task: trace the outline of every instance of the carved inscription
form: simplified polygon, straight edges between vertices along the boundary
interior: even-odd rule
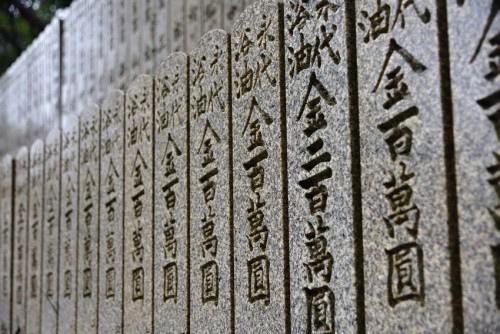
[[[11,269],[13,264],[11,260],[13,236],[12,223],[12,200],[12,181],[13,165],[11,156],[5,156],[0,164],[0,248],[1,252],[0,257],[0,294],[2,301],[10,301],[12,292],[11,287]],[[10,314],[11,310],[11,306],[10,302],[2,302],[0,305],[0,332],[3,334],[9,333],[11,326]]]
[[[196,332],[207,331],[212,332],[219,331],[230,332],[230,279],[230,234],[232,230],[230,219],[231,204],[230,200],[231,192],[229,164],[229,120],[231,113],[228,90],[229,86],[229,39],[226,31],[216,30],[204,35],[201,41],[191,53],[190,76],[190,118],[191,135],[190,141],[191,161],[190,195],[191,207],[191,269],[191,293],[192,313],[191,331]]]
[[[188,269],[187,265],[189,240],[188,242],[189,221],[187,214],[188,148],[187,144],[188,136],[187,73],[188,67],[186,54],[174,53],[162,62],[156,74],[155,91],[155,183],[155,221],[162,222],[155,225],[155,292],[155,328],[170,328],[174,331],[182,332],[187,330],[187,296],[188,292],[187,279]],[[162,316],[169,313],[170,317]]]
[[[15,181],[14,194],[14,238],[13,287],[12,310],[13,314],[12,325],[15,332],[26,332],[26,309],[27,287],[28,281],[26,269],[26,265],[29,260],[27,243],[28,239],[28,225],[29,203],[28,199],[29,189],[29,156],[28,149],[24,147],[20,149],[16,157]]]
[[[59,277],[57,270],[59,261],[59,255],[58,242],[60,230],[60,208],[61,154],[61,133],[58,129],[50,132],[45,141],[45,155],[43,195],[44,199],[43,214],[43,252],[41,302],[41,328],[44,333],[56,334],[57,329],[58,276]]]
[[[28,296],[27,301],[27,333],[37,333],[40,329],[40,320],[39,316],[32,316],[40,314],[41,294],[40,296],[41,282],[42,240],[43,236],[43,203],[44,159],[44,148],[42,140],[38,140],[32,146],[30,150],[29,175],[29,211],[28,234],[28,251],[27,292]]]
[[[284,222],[285,215],[282,201],[283,183],[280,172],[283,168],[282,153],[282,132],[280,112],[283,107],[280,99],[279,54],[280,34],[278,24],[282,5],[272,1],[259,1],[245,10],[233,27],[232,50],[232,63],[234,127],[233,131],[234,145],[234,166],[235,238],[235,268],[236,332],[244,324],[253,328],[257,331],[285,332],[285,301],[288,297],[285,293],[285,275],[283,244],[287,244]],[[268,319],[273,319],[272,325]]]
[[[100,140],[100,109],[96,106],[88,109],[81,117],[80,124],[79,191],[78,240],[78,289],[77,294],[78,298],[77,317],[78,329],[88,333],[97,332],[97,296],[98,286],[97,277],[98,265],[97,261],[99,250],[99,188]]]
[[[146,75],[141,75],[132,83],[127,92],[126,105],[125,136],[126,148],[125,173],[125,236],[124,255],[125,259],[124,286],[124,330],[128,333],[152,333],[152,286],[152,248],[153,220],[152,213],[152,180],[153,116],[153,81],[151,77]]]
[[[101,158],[100,195],[99,254],[99,319],[106,319],[106,321],[99,320],[99,332],[121,332],[123,299],[122,293],[123,261],[123,205],[124,136],[125,98],[123,92],[116,91],[109,94],[104,101],[101,108]]]
[[[60,229],[59,270],[59,307],[58,330],[63,332],[72,333],[76,332],[76,289],[77,275],[76,270],[77,260],[78,216],[78,193],[77,193],[79,178],[79,121],[75,118],[71,118],[63,127],[62,139],[61,176],[61,206]],[[82,234],[84,230],[82,226]]]

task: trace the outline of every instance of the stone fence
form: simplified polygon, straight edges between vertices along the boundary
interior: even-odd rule
[[[87,63],[72,63],[60,89],[61,96],[70,95],[67,115],[63,105],[57,123],[43,139],[4,157],[0,170],[0,333],[500,333],[500,156],[497,152],[500,138],[500,3],[496,0],[481,1],[455,0],[420,1],[260,0],[246,6],[227,30],[214,29],[200,37],[197,26],[184,25],[199,41],[185,52],[173,52],[150,64],[143,48],[128,47],[123,54],[140,64],[142,74],[117,79],[124,68],[116,61],[109,71],[120,89],[105,93],[94,69],[102,58],[92,55]],[[95,83],[95,106],[79,90],[66,92],[64,83]],[[92,25],[84,21],[63,29],[62,36],[72,29],[90,33]],[[24,107],[26,95],[20,94],[14,102]],[[167,11],[184,2],[171,0]],[[174,24],[163,32],[178,34]],[[28,70],[17,75],[38,77]],[[15,94],[20,87],[7,85]]]

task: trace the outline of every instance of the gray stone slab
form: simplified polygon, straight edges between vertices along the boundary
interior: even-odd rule
[[[246,7],[245,4],[245,0],[223,0],[224,4],[223,5],[223,24],[222,26],[226,31],[230,31],[235,21],[243,11]]]
[[[11,333],[11,305],[12,291],[11,287],[12,279],[11,273],[12,267],[12,261],[11,261],[13,233],[12,214],[12,209],[13,165],[11,156],[6,155],[3,159],[0,165],[0,221],[1,225],[0,236],[0,294],[0,331],[2,334]]]
[[[283,128],[285,102],[282,98],[283,90],[279,64],[285,60],[280,58],[280,42],[283,46],[282,35],[279,30],[283,12],[282,3],[270,0],[258,2],[246,9],[236,22],[232,31],[233,124],[234,156],[234,216],[235,300],[235,322],[236,332],[246,331],[250,328],[257,332],[283,333],[289,331],[286,306],[288,302],[286,265],[284,252],[288,242],[284,228],[288,226],[287,209],[283,200],[286,190],[283,169],[285,165],[283,158],[286,148],[283,143],[285,134]]]
[[[97,57],[98,61],[97,66],[97,87],[95,99],[94,101],[101,101],[104,96],[108,91],[109,87],[108,79],[109,79],[107,66],[108,60],[107,54],[110,48],[109,41],[110,34],[108,20],[108,0],[103,1],[98,1],[96,4],[96,9],[98,26],[97,30],[99,43],[97,50]]]
[[[186,24],[186,28],[187,42],[186,49],[180,51],[191,51],[193,47],[195,47],[199,41],[203,31],[203,22],[202,18],[203,2],[202,0],[185,0],[186,12],[186,16],[185,20]],[[173,13],[173,15],[180,15],[180,13]]]
[[[417,333],[430,332],[450,332],[452,328],[447,216],[444,162],[443,131],[440,89],[440,69],[438,55],[436,5],[432,2],[419,1],[405,7],[373,1],[360,1],[356,6],[360,133],[362,188],[366,331],[391,333],[411,331]]]
[[[294,0],[285,2],[285,72],[287,104],[287,130],[290,238],[290,280],[292,332],[327,333],[356,333],[356,319],[354,263],[353,221],[350,138],[345,25],[345,11],[343,1],[325,1],[317,0],[306,2]]]
[[[79,174],[79,120],[75,117],[70,117],[63,125],[61,147],[61,194],[60,231],[59,251],[58,314],[58,333],[76,333],[76,314],[78,267],[77,269],[78,256],[77,252],[78,248],[78,196]]]
[[[101,106],[101,155],[100,200],[100,214],[99,277],[99,328],[98,333],[122,333],[123,309],[123,228],[124,218],[123,214],[124,194],[123,190],[124,180],[124,137],[125,97],[123,91],[114,91],[105,98]]]
[[[44,198],[43,215],[44,219],[43,228],[43,238],[42,273],[41,329],[41,333],[53,334],[57,333],[58,315],[58,291],[59,239],[61,224],[60,206],[61,190],[61,131],[58,129],[54,129],[46,136],[45,143],[44,192],[43,196]]]
[[[117,62],[118,44],[120,38],[119,21],[119,8],[115,6],[117,5],[119,0],[106,0],[106,18],[105,23],[108,27],[107,28],[107,35],[105,36],[106,40],[105,44],[107,45],[106,56],[107,57],[106,64],[106,71],[108,78],[106,90],[104,93],[105,94],[115,87],[119,71],[119,67]]]
[[[99,240],[99,211],[100,195],[99,191],[100,177],[100,110],[98,106],[87,108],[85,113],[80,117],[79,176],[78,196],[79,200],[78,209],[78,239],[77,300],[77,333],[97,333],[98,325],[98,278]]]
[[[154,303],[155,325],[155,330],[169,328],[174,332],[189,332],[188,318],[189,298],[189,245],[188,188],[189,158],[188,133],[189,129],[188,92],[188,60],[186,55],[182,53],[172,53],[160,66],[156,73],[155,86],[155,214],[154,247],[154,273],[155,281],[154,285],[155,297]]]
[[[116,65],[114,65],[118,67],[117,76],[117,81],[115,87],[121,89],[125,89],[129,83],[128,66],[128,58],[130,57],[129,46],[129,41],[127,27],[127,0],[115,0],[115,7],[117,10],[117,17],[118,23],[117,28],[119,37],[117,42],[118,46]]]
[[[171,28],[168,5],[168,0],[155,0],[155,15],[156,19],[155,32],[155,64],[156,66],[162,62],[169,54],[171,49],[170,42],[170,35],[169,35]]]
[[[191,247],[190,258],[191,332],[196,333],[231,332],[233,307],[232,302],[233,287],[232,258],[232,175],[230,160],[230,134],[231,104],[229,92],[229,53],[230,41],[229,34],[222,30],[214,30],[204,35],[199,43],[190,54],[190,200],[190,243]]]
[[[44,144],[42,140],[38,140],[33,143],[30,150],[29,173],[29,213],[28,226],[27,277],[27,326],[26,332],[29,334],[39,333],[41,330],[40,324],[41,306],[41,280],[42,256],[43,226],[43,216],[44,200],[43,196],[44,184]]]
[[[141,14],[143,22],[142,30],[143,48],[142,52],[141,73],[152,74],[154,70],[155,66],[155,52],[156,48],[155,41],[156,23],[157,25],[156,16],[156,0],[143,0],[141,8]]]
[[[453,89],[453,107],[459,218],[460,228],[461,271],[462,275],[464,331],[469,332],[500,332],[500,226],[498,222],[499,199],[497,190],[499,134],[497,127],[499,80],[496,64],[499,58],[498,51],[499,47],[500,19],[498,1],[462,2],[449,0],[448,5],[448,28],[450,44],[451,85]]]
[[[145,23],[144,17],[142,11],[144,4],[144,0],[131,0],[125,2],[127,19],[126,24],[128,42],[130,46],[128,50],[129,56],[126,71],[129,71],[129,81],[132,80],[141,73],[141,67],[143,60],[144,40],[142,35]]]
[[[14,232],[13,247],[14,251],[13,264],[13,276],[12,325],[12,332],[26,333],[26,305],[27,283],[27,273],[26,271],[28,258],[27,253],[28,224],[29,204],[28,198],[29,188],[29,152],[27,148],[23,147],[18,152],[15,159],[15,174],[14,197]]]
[[[202,5],[201,16],[201,22],[203,23],[202,28],[201,35],[215,29],[221,29],[223,26],[223,0],[204,0]]]
[[[170,36],[170,52],[176,52],[185,51],[186,49],[187,34],[186,29],[186,18],[187,13],[185,0],[168,0],[169,16],[170,28],[169,32]],[[165,59],[161,59],[162,61]]]
[[[125,195],[124,252],[124,333],[152,333],[153,295],[153,231],[154,225],[153,212],[153,93],[154,82],[152,77],[147,75],[141,75],[130,85],[126,94],[125,143],[125,182],[124,191]]]

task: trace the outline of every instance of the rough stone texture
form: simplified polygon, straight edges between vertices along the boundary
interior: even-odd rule
[[[123,226],[124,222],[123,209],[124,191],[123,193],[124,179],[124,133],[125,97],[123,91],[114,91],[107,96],[101,106],[101,172],[100,183],[99,264],[99,323],[98,333],[111,334],[122,332],[123,310]]]
[[[41,277],[43,229],[43,215],[44,201],[43,197],[44,181],[44,142],[38,139],[31,147],[30,151],[29,174],[29,218],[28,222],[27,281],[26,295],[27,301],[27,317],[26,332],[29,334],[39,333],[41,330],[40,326],[41,298]]]
[[[143,23],[142,28],[141,38],[143,39],[142,60],[140,64],[140,73],[152,74],[154,70],[155,66],[155,33],[156,19],[155,15],[156,9],[156,0],[141,0],[141,10],[140,14],[142,17],[141,19]]]
[[[246,7],[245,4],[245,0],[224,0],[223,13],[223,24],[221,27],[225,29],[226,31],[230,31],[234,23],[234,22],[243,11]]]
[[[142,34],[145,23],[142,13],[142,9],[144,4],[144,0],[129,0],[125,2],[126,10],[126,37],[128,40],[129,47],[127,51],[129,53],[127,67],[126,69],[129,74],[129,81],[135,79],[141,72],[140,65],[141,67],[143,61],[142,52],[144,48],[144,40]]]
[[[108,26],[105,29],[107,32],[105,36],[105,43],[107,47],[105,52],[107,57],[106,62],[106,72],[108,76],[106,89],[103,93],[105,94],[111,90],[111,87],[115,87],[119,71],[119,65],[117,61],[118,48],[120,36],[119,23],[119,9],[116,5],[119,0],[106,0],[105,15],[104,23]]]
[[[498,67],[497,69],[500,25],[500,18],[498,14],[498,1],[465,2],[464,6],[459,6],[457,1],[450,1],[448,3],[448,22],[450,43],[451,69],[456,156],[456,167],[458,186],[458,200],[460,231],[461,266],[463,295],[464,323],[466,332],[500,332],[500,239],[498,183],[498,151],[500,139],[495,116],[498,111],[499,99],[492,94],[499,92]]]
[[[58,296],[59,300],[58,307],[58,333],[76,333],[76,304],[77,282],[77,264],[78,260],[77,256],[78,220],[78,194],[79,172],[79,120],[75,117],[70,117],[63,125],[61,147],[61,200],[59,255],[59,273],[58,277],[59,281],[58,285],[59,289]]]
[[[80,140],[78,197],[79,201],[78,208],[78,255],[77,288],[77,333],[97,333],[98,325],[98,269],[99,249],[99,212],[100,194],[99,190],[100,178],[100,110],[98,106],[94,106],[87,109],[80,119]]]
[[[57,333],[58,313],[58,280],[59,252],[59,239],[61,224],[60,216],[61,178],[61,131],[58,129],[54,129],[48,135],[45,140],[45,155],[44,178],[43,232],[42,279],[41,320],[41,333],[53,334]]]
[[[284,228],[288,226],[287,213],[283,201],[283,194],[286,190],[282,172],[285,167],[283,159],[283,120],[282,79],[280,72],[280,55],[279,44],[283,43],[279,30],[279,21],[283,8],[281,2],[267,0],[258,2],[247,8],[235,23],[232,33],[232,64],[234,164],[234,199],[235,317],[236,332],[244,332],[250,328],[257,333],[285,333],[287,321],[286,316],[287,293],[284,253],[288,243]]]
[[[190,291],[191,297],[191,333],[213,333],[217,332],[230,333],[232,324],[232,295],[233,291],[232,254],[232,174],[230,162],[230,140],[231,104],[229,92],[229,53],[230,41],[228,33],[222,30],[214,30],[204,35],[199,43],[190,54],[190,175],[190,239],[191,249],[190,253],[191,283]]]
[[[186,49],[181,51],[191,51],[193,47],[195,47],[199,41],[202,34],[203,29],[202,14],[203,0],[185,0],[186,12],[185,22],[186,22],[187,45]],[[179,15],[179,13],[174,13],[174,15]]]
[[[186,16],[186,5],[185,1],[173,0],[168,0],[169,7],[169,17],[170,27],[171,27],[169,31],[170,35],[170,45],[171,47],[170,52],[178,52],[186,50],[187,35],[186,30],[186,24],[185,20]]]
[[[119,37],[117,41],[118,45],[118,49],[116,62],[115,66],[119,68],[118,69],[116,87],[123,90],[127,87],[130,77],[128,74],[128,64],[130,55],[129,46],[129,42],[127,26],[127,5],[128,1],[124,0],[115,0],[117,12],[117,17],[118,23],[117,27],[119,32]]]
[[[292,333],[345,333],[356,332],[353,225],[350,140],[344,3],[340,1],[333,2],[316,0],[307,2],[294,0],[285,2],[285,40],[287,115],[287,131],[290,234],[291,310]]]
[[[153,253],[153,167],[153,77],[146,75],[141,75],[128,87],[126,101],[125,137],[126,139],[124,201],[125,205],[124,242],[124,333],[152,333],[152,316]]]
[[[155,256],[154,271],[155,282],[154,283],[155,299],[154,303],[155,329],[160,330],[168,328],[174,332],[188,332],[189,285],[189,224],[188,209],[189,192],[188,188],[189,166],[189,150],[188,71],[188,60],[186,55],[182,53],[174,53],[161,63],[156,75],[155,89],[155,213],[154,252]]]
[[[451,331],[451,304],[448,245],[448,237],[440,82],[435,4],[429,1],[398,8],[395,4],[378,4],[372,1],[360,1],[356,6],[359,94],[359,106],[362,183],[366,332],[396,333],[410,331],[415,333]]]
[[[155,34],[155,64],[160,64],[168,55],[171,49],[170,44],[170,36],[169,34],[172,28],[170,19],[169,14],[168,4],[168,0],[155,0],[156,4],[155,3],[156,8],[155,13],[156,17]]]
[[[12,249],[12,239],[13,233],[12,226],[12,203],[13,169],[12,157],[8,155],[3,157],[0,166],[0,242],[0,329],[1,333],[11,333],[11,323],[10,319],[11,309],[11,277],[10,273],[12,269],[11,255]]]
[[[204,0],[202,5],[201,12],[202,31],[201,32],[202,35],[212,30],[222,28],[223,22],[223,2],[226,0]]]
[[[14,251],[13,268],[13,281],[12,318],[12,332],[26,333],[26,295],[27,279],[26,275],[27,255],[27,234],[29,207],[28,195],[29,191],[29,153],[27,148],[23,147],[18,151],[15,161],[14,209],[14,232],[13,247]]]

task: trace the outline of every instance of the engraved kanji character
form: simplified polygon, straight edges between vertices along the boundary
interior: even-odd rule
[[[500,74],[500,32],[493,37],[489,40],[490,45],[494,48],[493,49],[488,55],[490,72],[485,75],[485,78],[489,81],[494,81],[496,77]]]
[[[493,107],[500,104],[500,89],[481,99],[477,100],[478,105],[484,110],[488,110]],[[491,114],[487,116],[488,120],[492,123],[498,140],[500,140],[500,108]]]
[[[358,25],[362,31],[366,31],[366,34],[363,40],[366,43],[370,42],[370,40],[376,40],[380,35],[388,33],[389,29],[389,23],[391,7],[384,2],[382,6],[381,0],[377,0],[377,9],[374,13],[370,15],[367,11],[362,10],[361,13],[362,16],[369,21],[369,29],[362,23],[358,23]]]
[[[264,47],[262,48],[267,49],[267,43],[275,40],[274,36],[270,34],[270,29],[272,22],[273,21],[269,19],[268,20],[267,15],[263,14],[262,19],[265,21],[259,26],[260,30],[257,34],[257,43],[259,47]]]
[[[66,270],[64,274],[64,297],[69,299],[70,297],[71,299],[71,294],[72,288],[71,290],[72,282],[72,273],[70,270]]]
[[[413,106],[396,115],[387,121],[378,125],[377,128],[384,133],[389,132],[387,137],[385,139],[386,144],[388,145],[390,154],[393,161],[400,155],[407,155],[411,152],[413,133],[410,128],[401,124],[410,118],[418,115],[419,111],[417,107]]]
[[[204,140],[203,145],[203,156],[202,167],[205,167],[215,161],[213,149],[212,150],[211,138],[207,138],[209,139]]]
[[[143,260],[144,247],[142,245],[142,230],[143,230],[142,226],[139,226],[133,230],[133,235],[132,239],[133,243],[133,249],[132,253],[133,259],[136,262],[142,262]]]
[[[196,119],[207,112],[208,106],[208,99],[207,95],[203,90],[202,86],[201,85],[197,87],[199,91],[198,93],[194,93],[194,98],[195,102],[193,108],[193,119]]]
[[[292,15],[287,15],[286,18],[289,26],[288,31],[290,35],[293,35],[294,31],[297,27],[300,29],[304,26],[311,17],[310,13],[301,5],[297,3],[290,1],[289,6],[295,15],[292,18]],[[301,33],[302,37],[304,36]]]
[[[177,285],[178,281],[177,274],[177,266],[175,262],[171,262],[164,266],[164,301],[172,299],[174,300],[174,303],[177,303]]]
[[[252,259],[247,262],[248,272],[248,298],[250,303],[254,303],[258,301],[262,300],[266,306],[270,303],[269,271],[269,260],[266,255],[262,255]]]
[[[116,277],[115,270],[114,268],[108,268],[110,269],[106,270],[105,277],[105,295],[106,299],[113,298],[115,295],[115,281]]]
[[[390,171],[389,180],[383,183],[387,191],[385,195],[390,207],[390,213],[383,218],[389,232],[390,237],[394,238],[394,226],[404,225],[409,234],[414,238],[416,238],[418,234],[419,221],[420,215],[420,210],[412,201],[413,190],[407,182],[412,179],[415,175],[414,173],[407,173],[407,167],[404,162],[400,162],[402,172],[397,176],[392,172]]]
[[[202,242],[202,257],[204,258],[209,254],[214,258],[216,258],[217,254],[218,242],[218,240],[216,236],[213,235],[205,239]]]
[[[203,218],[201,219],[202,223],[202,227],[203,237],[207,238],[213,235],[213,233],[215,226],[214,221],[215,215],[216,214],[212,212],[212,207],[208,205],[208,211],[203,213]]]
[[[306,234],[306,245],[309,251],[310,261],[304,263],[309,281],[310,283],[319,282],[327,283],[330,282],[333,266],[333,257],[330,252],[327,251],[327,245],[328,243],[326,237],[322,234],[328,230],[328,227],[324,226],[323,219],[319,216],[317,227],[310,222],[308,222],[309,230]]]
[[[248,60],[244,60],[244,67],[241,72],[237,69],[235,74],[237,80],[235,80],[236,96],[238,99],[240,98],[253,89],[254,77],[254,70],[248,66]]]
[[[209,302],[213,302],[217,307],[218,303],[218,294],[219,296],[218,287],[219,278],[218,275],[218,267],[216,261],[210,261],[201,266],[202,276],[202,303],[205,304]]]
[[[115,204],[117,200],[116,197],[112,197],[110,200],[105,203],[105,209],[107,214],[107,218],[108,222],[114,222],[115,218],[115,208],[114,204]]]
[[[143,204],[141,199],[145,194],[145,193],[144,189],[141,189],[140,191],[133,196],[132,197],[134,213],[134,215],[136,218],[140,218],[142,216]]]
[[[251,168],[247,175],[250,180],[250,184],[251,190],[255,193],[258,189],[263,188],[264,184],[265,171],[263,167],[259,165],[255,166],[255,167]]]
[[[162,188],[162,190],[164,194],[164,199],[166,206],[167,210],[172,210],[175,208],[176,202],[176,195],[175,191],[172,190],[172,187],[178,183],[179,183],[179,180],[180,179],[176,178],[166,183]]]
[[[316,334],[335,334],[335,298],[333,293],[328,286],[323,286],[318,288],[304,288],[304,292],[306,296],[307,312],[307,333]]]
[[[132,271],[132,301],[141,300],[144,298],[144,271],[142,267],[138,267]]]
[[[387,110],[391,108],[397,103],[404,99],[408,94],[409,96],[408,88],[407,84],[403,81],[402,81],[404,77],[404,73],[399,73],[402,67],[398,66],[395,69],[386,74],[387,79],[389,80],[388,84],[384,88],[388,91],[386,94],[388,99],[383,103],[383,108]]]
[[[85,298],[89,298],[91,297],[92,289],[92,276],[90,267],[83,270],[83,297]]]
[[[425,303],[425,294],[423,262],[423,252],[420,246],[415,243],[406,243],[386,251],[388,258],[388,301],[390,306],[394,307],[399,303],[410,300],[419,301],[422,307]]]
[[[199,182],[203,184],[202,188],[204,197],[205,203],[209,203],[215,199],[216,191],[216,185],[214,181],[210,179],[214,177],[219,173],[218,168],[214,168],[204,174],[199,180]]]
[[[500,310],[500,244],[495,245],[497,246],[491,246],[491,250],[493,259],[493,263],[495,278],[495,297],[496,301],[497,309]]]
[[[487,36],[492,26],[493,22],[500,11],[500,4],[498,0],[491,0],[491,5],[490,12],[488,16],[487,21],[484,28],[477,47],[472,57],[471,58],[470,63],[473,63],[478,55]],[[459,0],[462,1],[464,0]]]
[[[495,159],[496,164],[491,166],[487,166],[487,171],[490,175],[490,177],[487,182],[494,188],[497,198],[500,198],[500,156],[497,152],[493,152]],[[498,231],[500,231],[500,204],[493,207],[489,207],[488,210],[495,223],[495,226]]]
[[[251,48],[254,44],[254,42],[249,38],[247,34],[251,32],[251,28],[245,28],[242,32],[238,33],[236,37],[236,43],[237,45],[235,55],[235,59],[238,63],[240,56],[247,56]]]
[[[394,21],[391,28],[393,30],[399,19],[402,19],[400,24],[401,28],[405,29],[405,20],[404,11],[410,6],[412,6],[419,19],[425,24],[429,23],[431,18],[430,12],[426,7],[422,13],[415,3],[415,0],[398,0],[397,6],[396,13],[394,17]]]

